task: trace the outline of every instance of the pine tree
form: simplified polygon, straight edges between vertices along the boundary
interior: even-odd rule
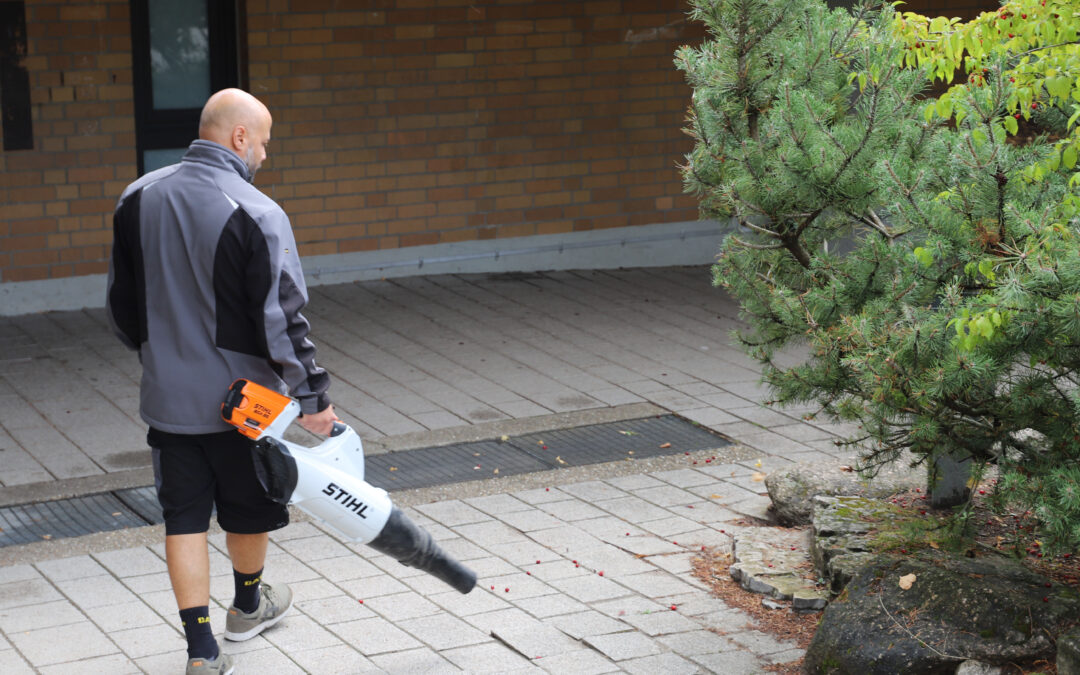
[[[1080,393],[1080,259],[1075,238],[1078,222],[1059,206],[1069,203],[1068,174],[1046,170],[1037,185],[1025,177],[1052,152],[1046,141],[1021,146],[1007,136],[1016,98],[1006,55],[980,66],[979,81],[928,104],[922,97],[935,71],[914,62],[891,6],[829,10],[819,0],[696,0],[691,17],[704,23],[710,36],[701,46],[680,48],[675,60],[693,88],[687,131],[696,142],[683,167],[686,189],[699,196],[703,217],[736,220],[739,229],[725,240],[714,269],[715,282],[737,297],[750,329],[738,337],[759,362],[777,403],[817,402],[825,415],[857,422],[865,433],[850,440],[860,448],[863,468],[871,470],[909,451],[922,462],[941,455],[1001,465],[1003,491],[1026,497],[1039,512],[1050,545],[1080,546]],[[809,356],[793,367],[776,355],[796,348]]]

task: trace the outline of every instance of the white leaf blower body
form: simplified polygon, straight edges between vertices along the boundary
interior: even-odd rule
[[[272,439],[285,447],[296,465],[296,484],[287,502],[317,519],[346,539],[367,543],[374,539],[383,529],[394,507],[387,492],[364,481],[365,464],[362,442],[355,430],[343,423],[335,423],[333,433],[317,446],[309,448],[285,439],[284,432],[300,413],[300,405],[294,400],[269,391],[258,392],[260,399],[254,399],[251,382],[240,389],[244,399],[232,407],[236,413],[246,413],[242,424],[253,433],[240,429],[242,433],[257,441]],[[282,397],[277,412],[263,399],[268,393]],[[261,415],[264,411],[269,423],[264,423]]]
[[[465,594],[475,585],[476,574],[445,554],[427,532],[417,526],[399,509],[394,506],[387,492],[364,481],[364,457],[361,439],[349,425],[337,421],[330,436],[318,446],[309,448],[283,439],[284,431],[300,414],[299,404],[293,399],[246,380],[237,380],[230,389],[222,406],[222,417],[246,436],[256,441],[253,457],[259,478],[271,500],[294,505],[346,539],[367,544],[407,565],[427,571]]]

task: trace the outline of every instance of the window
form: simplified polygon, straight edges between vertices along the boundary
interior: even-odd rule
[[[244,87],[246,83],[242,44],[243,28],[243,0],[131,0],[131,14],[135,115],[139,175],[178,161],[197,134],[201,108],[211,93],[225,87]]]

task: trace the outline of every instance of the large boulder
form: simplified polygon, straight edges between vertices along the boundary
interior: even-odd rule
[[[873,498],[882,498],[904,491],[926,487],[926,470],[922,467],[912,468],[901,460],[882,468],[878,475],[872,479],[863,478],[853,468],[834,463],[795,464],[770,474],[764,479],[777,521],[782,525],[793,526],[809,524],[812,514],[812,498],[818,495],[833,496],[861,496]]]
[[[804,661],[808,673],[857,673],[861,675],[933,674],[951,675],[965,659],[993,666],[1036,659],[1055,659],[1055,639],[1080,617],[1080,599],[1074,590],[1050,582],[1014,560],[997,555],[980,558],[956,558],[930,551],[914,556],[877,555],[856,572],[841,594],[826,609]]]

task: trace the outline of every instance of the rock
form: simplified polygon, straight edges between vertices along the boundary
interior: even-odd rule
[[[1054,658],[1054,640],[1080,613],[1080,599],[1074,591],[1057,585],[1046,588],[1047,579],[1028,570],[1020,562],[997,555],[974,559],[949,557],[931,550],[915,556],[878,555],[870,559],[826,609],[805,658],[807,673],[849,673],[892,675],[897,673],[954,674],[961,659],[995,665]],[[916,579],[909,590],[901,590],[899,578],[913,573]]]
[[[985,663],[980,661],[968,660],[960,664],[956,671],[956,675],[1005,675],[1007,669],[1004,667]]]
[[[792,601],[792,607],[799,611],[813,611],[823,609],[827,603],[827,591],[817,588],[815,581],[805,578],[809,572],[809,532],[774,527],[746,528],[733,537],[733,555],[734,561],[729,570],[732,577],[744,589],[765,595],[776,600]]]
[[[781,603],[775,601],[768,598],[762,598],[762,605],[767,608],[775,610],[780,609],[784,609],[785,605]]]
[[[828,497],[816,496],[812,501],[814,508],[812,522],[811,556],[818,575],[833,593],[839,593],[872,554],[868,534],[879,526],[880,522],[890,520],[898,513],[895,508],[883,502],[865,497],[851,496]]]
[[[926,483],[926,472],[924,468],[911,468],[901,460],[882,469],[876,477],[868,480],[861,477],[856,471],[844,471],[840,465],[814,464],[797,464],[769,474],[764,481],[772,502],[774,515],[780,524],[789,526],[809,524],[812,513],[812,498],[817,495],[834,496],[845,496],[884,497],[907,490],[924,487]]]
[[[1058,675],[1080,675],[1080,627],[1058,637],[1057,645],[1057,658],[1056,663]]]

